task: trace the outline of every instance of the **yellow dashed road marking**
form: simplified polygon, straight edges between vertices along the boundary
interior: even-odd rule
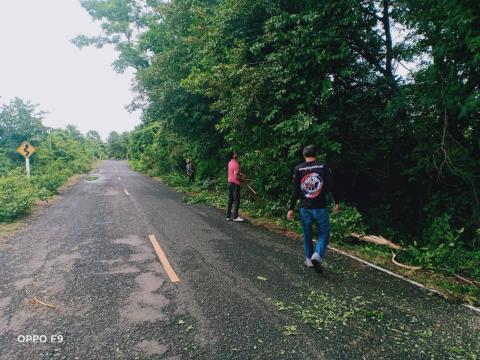
[[[165,254],[161,248],[159,244],[154,235],[149,235],[149,238],[159,259],[167,274],[170,279],[172,283],[178,282],[180,281],[178,277],[169,262]]]

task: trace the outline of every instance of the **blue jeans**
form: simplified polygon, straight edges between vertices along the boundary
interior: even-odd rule
[[[330,227],[328,210],[326,208],[320,209],[310,209],[300,208],[300,217],[303,233],[304,248],[306,257],[310,259],[314,251],[312,238],[313,232],[313,223],[315,222],[317,226],[318,236],[318,242],[315,250],[320,256],[323,259],[325,255],[330,237]]]

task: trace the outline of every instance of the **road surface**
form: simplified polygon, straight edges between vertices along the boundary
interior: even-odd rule
[[[480,352],[480,319],[479,314],[348,258],[329,252],[324,276],[303,267],[303,256],[301,243],[249,224],[226,222],[223,212],[206,206],[184,204],[181,195],[152,179],[133,172],[125,162],[104,161],[96,172],[97,180],[90,181],[85,178],[63,194],[60,200],[27,221],[25,229],[13,236],[0,249],[0,359],[332,359],[441,359],[472,358]],[[166,272],[153,245],[156,241],[171,266],[171,271]]]

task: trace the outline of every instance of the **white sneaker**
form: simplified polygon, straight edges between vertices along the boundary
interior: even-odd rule
[[[321,259],[318,253],[316,252],[314,252],[311,258],[311,260],[319,262],[321,261]]]
[[[232,221],[232,219],[228,217],[227,216],[226,221]]]
[[[238,217],[235,218],[231,221],[237,222],[241,222],[246,221],[244,219],[238,216]]]
[[[308,268],[313,268],[313,264],[311,260],[307,258],[305,261],[305,266]]]
[[[323,271],[321,264],[321,258],[317,252],[314,252],[314,253],[311,258],[311,261],[316,272],[321,274]]]

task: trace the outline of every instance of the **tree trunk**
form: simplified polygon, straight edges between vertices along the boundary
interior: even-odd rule
[[[386,51],[385,64],[386,76],[390,79],[388,80],[394,81],[393,70],[393,44],[391,32],[390,13],[389,8],[390,10],[390,0],[383,0],[383,15],[381,21],[383,25],[385,34],[385,41]]]

